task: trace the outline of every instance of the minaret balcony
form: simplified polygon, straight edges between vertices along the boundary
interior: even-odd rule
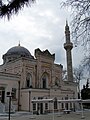
[[[73,43],[71,42],[69,43],[64,43],[64,47],[66,50],[69,49],[71,50],[73,47]]]

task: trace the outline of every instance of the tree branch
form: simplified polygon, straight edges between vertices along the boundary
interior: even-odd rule
[[[20,10],[23,8],[24,8],[25,4],[27,6],[31,5],[31,3],[32,3],[36,0],[12,0],[8,2],[8,4],[3,3],[2,0],[0,0],[0,16],[1,18],[7,16],[8,20],[10,18],[12,14],[17,14],[19,11]]]

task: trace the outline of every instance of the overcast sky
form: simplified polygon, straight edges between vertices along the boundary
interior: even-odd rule
[[[55,59],[56,57],[55,63],[61,64],[65,67],[64,68],[66,67],[66,62],[65,53],[66,53],[63,47],[64,41],[65,43],[65,38],[64,31],[66,19],[68,20],[68,24],[70,25],[70,10],[66,9],[62,9],[60,8],[60,4],[61,0],[36,0],[36,4],[35,2],[31,7],[27,8],[25,6],[24,10],[20,11],[18,15],[16,15],[12,16],[11,20],[9,21],[6,19],[0,19],[0,64],[2,64],[2,55],[6,53],[9,48],[10,50],[10,48],[18,45],[20,40],[21,47],[22,46],[28,49],[33,56],[34,54],[34,50],[38,48],[40,48],[43,52],[43,50],[48,49],[52,54],[55,53]],[[73,66],[77,66],[80,62],[81,58],[80,49],[75,47],[74,47],[72,52],[73,60]]]

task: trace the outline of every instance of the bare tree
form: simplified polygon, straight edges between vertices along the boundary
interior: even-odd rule
[[[71,26],[72,24],[72,33],[73,37],[75,40],[76,44],[78,44],[78,43],[83,45],[86,46],[87,46],[88,42],[90,43],[90,0],[66,0],[66,2],[62,2],[62,3],[61,5],[65,7],[67,7],[65,6],[71,7],[72,15],[72,19],[73,17],[71,24],[72,22]]]
[[[8,20],[10,18],[12,14],[17,14],[19,11],[20,10],[23,8],[24,8],[25,4],[27,7],[31,5],[31,3],[32,3],[36,0],[0,0],[0,16],[1,18],[7,16]]]
[[[80,81],[84,79],[84,75],[83,66],[79,65],[79,67],[77,68],[73,68],[73,82],[77,83],[78,94],[78,98],[80,98]],[[62,77],[64,81],[67,81],[67,70],[63,70],[63,74]]]
[[[82,81],[83,75],[83,70],[81,66],[78,67],[80,68],[74,68],[73,74],[74,76],[75,81],[78,83],[80,82],[81,79]]]
[[[85,56],[84,56],[83,60],[82,64],[83,62],[83,68],[85,68],[88,72],[88,69],[90,74],[90,0],[66,0],[66,1],[61,3],[62,8],[63,7],[67,7],[71,8],[71,13],[72,19],[71,23],[72,33],[71,33],[73,40],[76,45],[82,45],[84,49],[83,51]]]
[[[84,56],[86,57],[82,60],[81,64],[82,63],[83,70],[86,74],[87,73],[89,79],[90,77],[90,55],[88,56]]]
[[[81,65],[77,68],[74,68],[73,71],[73,75],[74,81],[76,81],[78,85],[78,96],[80,99],[80,81],[83,80],[84,76],[83,71],[83,67]]]

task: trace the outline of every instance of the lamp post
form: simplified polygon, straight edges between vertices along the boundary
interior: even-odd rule
[[[9,113],[8,120],[10,120],[11,107],[11,96],[12,98],[11,92],[7,92],[7,96],[9,99]]]

